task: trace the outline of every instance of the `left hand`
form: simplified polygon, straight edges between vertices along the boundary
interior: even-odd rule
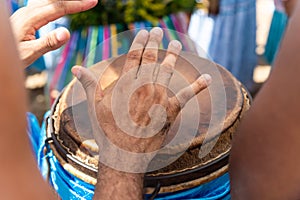
[[[93,7],[97,4],[98,0],[32,0],[27,6],[20,9],[15,12],[10,18],[14,34],[18,44],[20,56],[22,61],[26,67],[33,63],[37,59],[44,54],[50,51],[57,49],[66,43],[70,39],[70,34],[68,30],[64,28],[59,28],[49,33],[45,36],[39,39],[35,39],[36,31],[42,27],[50,22],[55,20],[65,15],[84,11],[89,9]]]

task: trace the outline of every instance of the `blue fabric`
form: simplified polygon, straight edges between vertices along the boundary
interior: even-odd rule
[[[39,123],[37,119],[33,114],[28,112],[27,115],[27,130],[28,136],[32,145],[33,152],[34,152],[38,152],[38,150],[40,145],[39,141],[41,130]],[[35,153],[35,157],[37,158],[37,154]]]
[[[220,11],[218,15],[214,17],[215,23],[209,50],[209,54],[213,60],[226,68],[243,83],[247,86],[250,87],[253,82],[253,71],[257,63],[257,56],[255,51],[256,47],[256,0],[222,0],[220,3]]]
[[[79,179],[73,175],[67,172],[60,164],[49,147],[45,144],[46,132],[45,121],[40,130],[38,123],[36,119],[33,114],[28,113],[28,131],[30,139],[38,161],[38,165],[41,172],[44,178],[49,180],[50,183],[61,198],[63,200],[92,200],[94,193],[94,185],[89,184]],[[177,200],[181,199],[200,200],[230,200],[230,190],[229,175],[226,173],[220,177],[200,186],[178,192],[168,193],[159,194],[155,199],[160,200]],[[45,114],[45,119],[49,116],[49,112]],[[149,198],[150,195],[145,195],[145,199]],[[49,150],[45,153],[45,149]]]
[[[11,11],[14,12],[20,7],[18,5],[15,1],[11,1]]]
[[[275,10],[273,15],[272,22],[270,28],[268,39],[265,47],[265,51],[264,56],[266,60],[269,64],[273,64],[275,58],[277,54],[279,47],[281,43],[282,38],[285,32],[286,27],[288,22],[288,18],[286,14],[284,12]]]
[[[184,199],[197,200],[218,200],[220,199],[225,200],[230,199],[230,188],[229,177],[228,173],[227,173],[222,176],[207,183],[187,190],[179,191],[181,192],[159,194],[155,199],[160,200],[180,200]]]
[[[39,58],[33,63],[28,67],[27,66],[26,70],[33,69],[37,70],[38,71],[42,71],[46,69],[45,60],[44,62],[44,58],[43,56]],[[28,1],[26,0],[22,2],[11,1],[11,5],[12,11],[11,9],[12,13],[13,13],[19,9],[20,8],[27,5]],[[36,34],[36,38],[39,38],[40,36],[39,31],[37,31]]]

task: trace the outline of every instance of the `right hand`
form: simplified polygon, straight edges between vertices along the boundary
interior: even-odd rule
[[[10,18],[16,40],[19,47],[19,51],[21,59],[25,67],[29,66],[31,64],[37,59],[44,54],[50,51],[57,49],[66,43],[70,39],[70,34],[68,30],[64,28],[59,28],[49,33],[45,36],[36,40],[36,31],[42,27],[50,22],[55,20],[65,15],[70,14],[81,12],[89,9],[93,7],[97,4],[98,0],[33,0],[25,7],[18,9]]]

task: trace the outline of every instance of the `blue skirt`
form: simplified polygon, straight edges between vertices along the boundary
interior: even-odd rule
[[[257,64],[256,45],[256,0],[222,0],[220,3],[220,12],[217,16],[213,17],[214,21],[214,27],[211,39],[211,43],[209,49],[209,54],[213,61],[225,67],[247,87],[251,87],[253,80],[253,71]]]

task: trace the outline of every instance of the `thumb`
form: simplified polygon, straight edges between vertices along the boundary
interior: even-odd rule
[[[36,44],[35,46],[37,53],[40,56],[50,51],[55,50],[59,48],[65,44],[70,38],[70,32],[65,28],[61,27],[52,31],[46,35],[36,40]]]
[[[95,99],[96,97],[96,100],[101,100],[103,96],[103,93],[100,86],[97,89],[97,79],[94,75],[89,69],[79,66],[74,66],[71,70],[73,74],[79,81],[83,87],[87,96],[88,102],[91,103],[90,101],[92,101],[92,103]],[[97,90],[97,97],[96,94],[96,88]]]
[[[63,45],[69,40],[70,36],[70,35],[69,31],[65,28],[59,28],[38,39],[34,40],[20,42],[19,46],[19,50],[21,59],[26,67],[33,63],[33,62],[46,53],[50,51],[55,50],[62,46]]]

